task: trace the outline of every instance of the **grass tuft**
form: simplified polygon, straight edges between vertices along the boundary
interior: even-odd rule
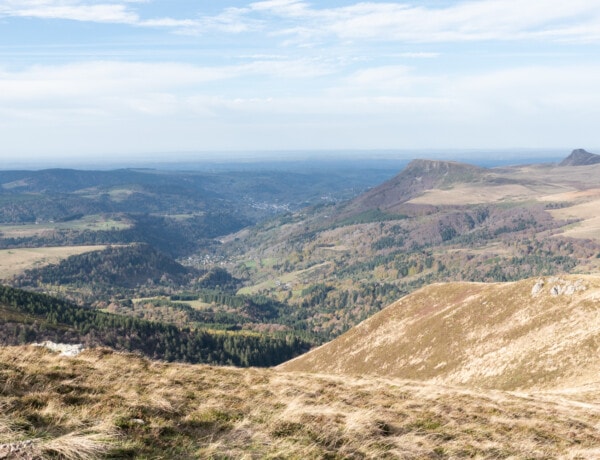
[[[54,456],[66,460],[93,460],[104,457],[112,448],[116,438],[114,429],[107,427],[99,427],[89,432],[77,432],[71,433],[40,443],[38,448],[43,457]]]

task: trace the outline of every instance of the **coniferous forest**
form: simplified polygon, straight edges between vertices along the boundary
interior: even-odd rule
[[[309,344],[291,335],[274,336],[234,332],[212,332],[187,328],[101,312],[95,309],[83,308],[62,300],[5,286],[0,286],[0,309],[5,320],[0,325],[0,342],[4,345],[14,345],[45,340],[72,343],[82,343],[87,346],[107,346],[124,351],[138,352],[155,359],[239,366],[269,366],[276,365],[308,350]]]

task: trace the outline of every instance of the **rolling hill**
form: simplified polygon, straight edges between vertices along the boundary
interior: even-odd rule
[[[447,188],[458,183],[485,183],[486,175],[486,169],[472,165],[451,161],[429,160],[418,159],[412,161],[395,177],[361,195],[348,203],[341,212],[342,218],[374,209],[379,209],[383,212],[394,213],[399,211],[402,204],[430,189]]]
[[[209,211],[217,211],[231,216],[256,221],[287,209],[298,209],[309,204],[322,202],[324,197],[328,200],[346,199],[390,176],[388,166],[371,164],[365,169],[355,162],[345,162],[332,165],[322,161],[314,165],[299,164],[289,170],[279,164],[266,164],[258,170],[235,169],[235,164],[216,172],[210,165],[204,165],[204,170],[176,171],[145,169],[123,169],[107,171],[87,171],[68,169],[51,169],[36,171],[0,171],[0,223],[55,222],[75,216],[105,213],[157,213],[163,215],[191,215]]]
[[[489,169],[453,162],[416,160],[394,178],[349,202],[303,209],[224,238],[214,259],[217,270],[197,272],[143,244],[70,258],[61,266],[28,273],[37,285],[88,286],[95,278],[107,286],[120,285],[119,302],[109,305],[108,311],[130,310],[130,315],[156,312],[141,308],[146,301],[181,320],[172,324],[123,316],[0,285],[0,342],[7,346],[45,340],[82,343],[89,348],[76,357],[62,357],[39,347],[0,346],[0,458],[182,458],[415,459],[472,458],[586,459],[600,457],[600,382],[600,275],[573,272],[598,272],[600,248],[597,211],[600,200],[599,165],[534,165]],[[124,224],[119,233],[163,228],[201,227],[200,215],[175,216],[137,215],[106,221]],[[133,295],[148,278],[169,286],[170,299],[125,299],[125,288]],[[310,346],[297,333],[325,340],[348,330],[333,341],[271,369],[218,367],[213,364],[269,366],[298,355]],[[223,325],[239,326],[244,321],[278,333],[208,330],[196,326],[211,315]],[[174,230],[131,239],[161,247],[182,241]],[[25,187],[44,187],[45,180],[27,181],[16,173],[4,176],[13,181],[3,194]],[[133,202],[121,188],[112,190],[111,200]],[[80,174],[75,187],[104,176]],[[247,285],[235,293],[243,279]]]
[[[596,273],[600,271],[600,219],[600,164],[585,166],[561,166],[549,163],[487,168],[449,161],[415,160],[393,178],[348,202],[311,208],[286,215],[227,237],[218,249],[226,260],[226,268],[236,276],[247,280],[243,291],[270,295],[307,313],[306,326],[328,341],[402,296],[430,283],[461,281],[484,282],[506,282],[541,276],[556,276],[568,273]]]
[[[146,170],[92,171],[57,170],[1,173],[0,210],[12,224],[0,225],[0,247],[12,249],[144,243],[146,259],[156,249],[192,269],[224,268],[243,284],[228,305],[209,303],[171,263],[154,258],[159,267],[128,257],[107,261],[111,265],[122,269],[102,274],[104,253],[76,257],[55,268],[37,269],[8,281],[20,287],[39,290],[105,308],[110,302],[132,306],[138,298],[183,294],[198,301],[199,312],[186,311],[204,324],[222,328],[244,328],[294,331],[322,343],[339,335],[401,296],[429,283],[453,281],[508,281],[573,272],[593,272],[600,269],[600,219],[596,212],[600,203],[600,164],[583,167],[543,164],[496,168],[486,168],[452,161],[414,160],[392,179],[347,202],[334,203],[346,190],[371,179],[373,172],[366,171],[362,180],[356,170],[342,170],[327,179],[330,170],[296,173],[282,171],[188,172]],[[261,297],[260,305],[277,305],[272,312],[238,310],[245,295]],[[247,227],[257,216],[285,210],[300,209],[281,214],[254,227]],[[151,307],[154,313],[166,306],[161,300]],[[179,309],[173,317],[180,325],[184,317]],[[303,203],[320,203],[312,207],[299,209]],[[285,200],[290,206],[279,207]]]
[[[512,283],[452,283],[427,286],[401,299],[333,341],[282,365],[280,369],[323,373],[365,375],[414,379],[441,384],[514,390],[528,388],[564,388],[596,382],[600,364],[600,276],[567,275],[524,280]]]

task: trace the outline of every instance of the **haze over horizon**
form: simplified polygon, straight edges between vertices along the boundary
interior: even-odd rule
[[[115,162],[147,158],[161,162],[211,154],[219,159],[244,158],[255,152],[346,151],[435,151],[439,153],[482,149],[498,151],[568,153],[576,147],[598,152],[596,120],[600,114],[599,94],[600,67],[596,59],[600,46],[600,4],[592,0],[556,1],[481,0],[477,1],[429,0],[416,3],[387,1],[369,2],[334,0],[315,2],[292,0],[193,2],[168,0],[0,0],[0,25],[3,39],[0,48],[0,135],[3,140],[0,168],[7,164],[97,161]]]

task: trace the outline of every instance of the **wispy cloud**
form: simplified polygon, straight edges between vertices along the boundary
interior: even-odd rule
[[[236,34],[261,30],[263,26],[263,22],[256,18],[252,18],[248,16],[249,8],[235,8],[231,7],[224,10],[219,14],[214,16],[205,16],[196,21],[195,26],[187,29],[188,32],[195,33],[203,33],[209,31],[216,31]]]
[[[458,118],[474,121],[486,113],[495,118],[501,113],[508,119],[547,118],[549,114],[561,118],[560,111],[568,111],[570,117],[579,110],[589,112],[589,106],[600,107],[600,97],[595,89],[600,78],[600,66],[578,67],[557,67],[539,66],[521,67],[452,78],[448,76],[423,77],[403,66],[386,66],[363,69],[302,94],[288,95],[279,92],[280,85],[272,93],[269,89],[282,77],[287,84],[294,79],[311,79],[330,74],[334,69],[309,61],[257,61],[233,66],[207,67],[165,62],[153,63],[98,62],[56,66],[36,66],[20,71],[0,70],[0,105],[6,110],[13,109],[21,114],[43,114],[46,107],[55,107],[57,111],[76,108],[93,113],[106,113],[109,117],[127,110],[156,115],[187,111],[194,106],[194,113],[203,104],[202,113],[214,113],[217,107],[235,110],[296,114],[308,113],[337,114],[343,117],[365,114],[414,114],[443,116],[450,123]],[[216,91],[205,85],[238,79],[245,82],[250,77],[268,81],[264,86],[247,95],[227,86]]]
[[[559,0],[534,0],[526,2],[519,0],[487,0],[462,2],[446,7],[425,7],[407,3],[385,2],[363,2],[336,8],[316,8],[310,3],[298,0],[271,0],[250,3],[249,12],[275,16],[285,20],[287,28],[274,27],[277,33],[299,36],[304,39],[327,36],[333,36],[347,40],[359,39],[401,41],[420,43],[485,40],[545,39],[566,40],[597,40],[600,27],[600,3],[588,0],[574,0],[567,2]]]
[[[211,31],[237,34],[251,32],[262,32],[272,35],[286,37],[287,43],[305,43],[334,37],[341,40],[399,41],[417,43],[459,42],[481,40],[509,40],[524,39],[591,42],[600,41],[600,3],[592,0],[533,0],[525,2],[521,0],[493,0],[465,1],[442,7],[429,7],[397,2],[360,2],[336,8],[317,8],[315,4],[300,0],[268,0],[248,3],[246,7],[226,7],[216,15],[203,15],[200,4],[196,16],[184,18],[157,17],[151,18],[143,17],[138,8],[147,0],[1,0],[0,5],[0,16],[9,16],[127,24],[137,26],[173,29],[180,33],[199,34]]]
[[[241,64],[225,66],[202,66],[182,63],[168,62],[155,63],[107,61],[76,63],[77,64],[35,66],[19,71],[0,70],[0,102],[6,105],[13,103],[18,104],[25,102],[28,108],[45,105],[49,101],[62,105],[61,101],[83,105],[108,98],[116,100],[127,100],[130,96],[142,100],[146,95],[169,94],[175,96],[183,94],[191,95],[206,92],[205,85],[211,83],[221,83],[237,79],[261,78],[267,80],[285,79],[289,81],[312,78],[332,73],[335,69],[326,64],[306,59],[290,60],[274,59],[260,59]]]
[[[133,24],[140,20],[138,14],[130,9],[126,2],[101,3],[95,2],[85,2],[74,0],[5,0],[0,3],[0,16],[25,17],[47,19],[62,19],[78,21]]]
[[[317,13],[309,7],[308,3],[300,0],[269,0],[265,1],[255,2],[250,4],[250,11],[259,11],[268,12],[275,15],[299,18],[305,18],[311,16],[317,16]]]

